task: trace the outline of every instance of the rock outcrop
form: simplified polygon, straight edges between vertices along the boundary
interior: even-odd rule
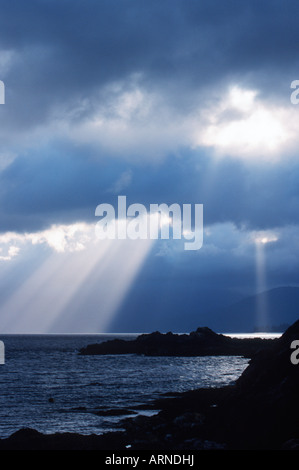
[[[0,450],[25,449],[88,449],[107,450],[111,449],[126,450],[167,450],[171,451],[188,450],[299,450],[299,365],[293,364],[290,358],[293,352],[292,343],[299,340],[299,320],[278,339],[269,344],[267,348],[260,349],[252,358],[248,366],[234,385],[218,388],[207,388],[182,393],[169,398],[163,398],[153,403],[153,408],[162,410],[156,415],[149,417],[126,418],[119,425],[126,430],[99,436],[80,436],[76,434],[58,434],[45,436],[32,430],[22,430],[7,439],[0,440]],[[203,330],[204,337],[210,337],[209,346],[215,338],[214,332]]]
[[[299,320],[268,348],[256,353],[243,373],[234,385],[220,388],[202,389],[183,393],[176,397],[156,403],[162,412],[151,418],[140,418],[136,421],[128,419],[124,423],[129,435],[131,434],[132,448],[139,449],[145,448],[170,449],[195,449],[258,450],[299,450],[299,404],[298,400],[299,384],[299,365],[294,365],[290,359],[292,353],[291,344],[299,338]]]
[[[275,340],[257,338],[245,339],[233,338],[217,333],[206,327],[202,327],[189,334],[174,334],[170,332],[165,334],[159,332],[155,332],[150,334],[143,334],[132,340],[128,340],[116,339],[90,345],[80,350],[80,355],[136,354],[141,354],[149,356],[198,356],[241,355],[247,357],[252,357],[258,350],[270,347]]]
[[[232,395],[222,408],[226,408],[226,418],[235,430],[235,441],[243,442],[243,447],[246,442],[257,448],[280,448],[289,441],[299,437],[299,406],[298,402],[299,384],[299,365],[292,364],[291,355],[294,350],[290,348],[293,342],[299,339],[299,321],[297,321],[267,350],[261,351],[252,358],[249,364],[237,382]]]

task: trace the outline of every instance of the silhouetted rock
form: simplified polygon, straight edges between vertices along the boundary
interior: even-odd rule
[[[101,409],[94,412],[94,414],[98,415],[99,416],[118,416],[136,414],[136,412],[126,408],[115,408],[113,409]]]
[[[125,431],[110,433],[99,436],[82,436],[75,434],[64,434],[44,435],[32,430],[22,430],[8,438],[0,440],[0,450],[21,449],[53,449],[120,450],[128,448],[135,450],[168,450],[172,451],[185,450],[299,450],[299,406],[298,402],[299,366],[292,363],[290,357],[293,351],[290,346],[294,340],[299,340],[299,320],[278,339],[269,344],[267,348],[262,349],[253,356],[248,366],[234,385],[224,387],[200,389],[175,395],[169,398],[162,398],[153,402],[153,409],[160,409],[159,413],[151,417],[141,416],[125,419],[119,424]],[[218,346],[218,335],[207,329],[200,329],[189,335],[192,339],[201,337],[209,347],[215,340]],[[173,334],[167,334],[167,339],[173,341]],[[149,340],[143,336],[137,341],[142,342]],[[155,338],[160,339],[160,333],[154,333]]]
[[[256,447],[277,447],[282,446],[283,442],[299,437],[299,407],[298,402],[299,380],[299,365],[292,364],[290,357],[292,352],[291,343],[295,340],[299,340],[299,321],[296,321],[268,350],[261,351],[252,358],[249,365],[237,381],[232,400],[231,407],[233,411],[231,415],[231,425],[235,426],[239,440],[249,439],[247,434],[251,431],[250,443]],[[246,423],[246,430],[243,424]],[[229,410],[229,401],[227,405]]]
[[[49,435],[45,435],[35,430],[28,428],[23,428],[10,436],[9,438],[0,440],[0,450],[114,450],[122,448],[125,448],[126,442],[124,433],[118,432],[108,433],[104,435],[82,435],[74,433],[57,433]]]
[[[189,334],[174,334],[170,332],[163,334],[159,332],[154,332],[150,334],[143,334],[132,340],[115,339],[96,344],[91,344],[80,350],[80,355],[98,355],[121,354],[140,354],[150,356],[206,356],[229,355],[240,355],[250,357],[260,349],[270,346],[274,340],[270,339],[253,338],[247,339],[232,338],[221,334],[218,334],[206,327],[200,327],[196,331]]]
[[[155,445],[157,449],[207,449],[207,441],[212,448],[222,449],[245,450],[261,449],[268,450],[299,450],[299,406],[298,402],[299,366],[291,364],[290,357],[293,350],[289,347],[293,341],[299,339],[299,320],[284,333],[280,339],[272,343],[271,347],[256,353],[235,385],[219,388],[201,389],[183,393],[173,398],[157,400],[155,406],[161,410],[158,415],[148,418],[140,418],[136,421],[128,419],[122,423],[131,439],[133,449],[151,449]]]

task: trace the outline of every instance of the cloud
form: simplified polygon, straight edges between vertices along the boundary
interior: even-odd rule
[[[1,255],[0,260],[5,261],[9,261],[13,258],[22,253],[22,251],[28,249],[28,246],[43,245],[58,253],[73,252],[81,251],[87,248],[91,242],[95,240],[94,229],[94,224],[76,223],[75,224],[65,225],[54,225],[43,231],[23,233],[9,232],[0,235],[0,253],[7,252],[7,255]]]
[[[272,162],[292,154],[298,143],[298,135],[296,131],[299,116],[297,110],[291,107],[286,103],[284,107],[268,103],[258,98],[258,91],[243,89],[237,86],[232,86],[226,95],[221,97],[216,105],[205,110],[205,118],[199,126],[197,144],[214,148],[218,155],[229,155],[233,157],[259,161],[264,160]]]
[[[113,185],[110,190],[113,193],[117,195],[121,194],[124,190],[126,190],[131,183],[132,181],[132,173],[131,169],[124,171]]]
[[[11,245],[7,247],[7,254],[5,255],[1,254],[3,253],[3,249],[1,246],[0,251],[1,255],[0,256],[0,260],[3,261],[9,261],[13,258],[18,255],[20,248],[16,246],[12,245]]]
[[[299,194],[297,182],[299,170],[299,163],[296,158],[280,159],[278,163],[226,158],[217,159],[201,149],[182,150],[180,155],[171,155],[159,162],[151,163],[127,162],[121,159],[112,159],[104,155],[97,154],[94,159],[92,152],[80,148],[56,144],[56,147],[42,149],[30,155],[17,157],[0,175],[0,231],[31,232],[45,230],[55,224],[63,225],[79,222],[91,223],[95,221],[95,208],[102,203],[117,204],[117,191],[127,196],[128,204],[140,203],[149,208],[149,204],[174,203],[204,204],[204,222],[206,226],[216,223],[232,222],[238,226],[258,230],[264,230],[299,222],[298,213]]]
[[[54,132],[67,132],[68,139],[78,131],[78,138],[102,142],[105,148],[120,149],[125,153],[138,153],[144,143],[143,154],[147,155],[148,147],[153,146],[151,154],[164,152],[174,138],[172,150],[187,142],[190,119],[200,109],[205,109],[217,90],[220,95],[231,83],[237,83],[244,89],[261,91],[262,99],[288,103],[290,81],[296,78],[298,29],[295,20],[299,6],[290,1],[283,11],[280,2],[273,0],[270,11],[265,1],[245,3],[227,2],[225,11],[220,1],[199,3],[195,1],[186,2],[179,0],[161,2],[153,1],[149,7],[147,2],[131,0],[128,5],[120,3],[114,9],[110,2],[89,0],[83,4],[67,1],[41,2],[30,0],[29,8],[14,0],[2,6],[0,24],[0,38],[2,46],[0,64],[7,91],[7,105],[0,110],[1,126],[1,146],[3,151],[18,150],[24,145],[28,148],[37,139],[48,140]]]
[[[257,160],[261,158],[285,158],[286,153],[292,154],[298,142],[296,130],[298,118],[295,107],[290,105],[290,83],[296,76],[296,47],[298,32],[294,19],[299,6],[289,3],[291,14],[286,17],[278,1],[273,1],[270,12],[266,1],[243,3],[227,2],[225,11],[220,1],[199,3],[195,1],[186,2],[179,0],[147,3],[143,1],[130,0],[128,7],[121,3],[114,9],[110,2],[89,0],[83,4],[66,1],[42,2],[31,0],[28,8],[15,0],[3,6],[0,22],[0,72],[6,84],[6,105],[0,108],[0,164],[3,168],[20,155],[29,154],[54,145],[58,141],[81,147],[83,153],[93,153],[140,163],[165,159],[169,154],[178,155],[184,149],[199,146],[212,148],[217,154]],[[16,24],[13,33],[8,24]]]
[[[272,284],[296,281],[296,254],[298,250],[299,203],[298,118],[298,108],[290,103],[290,83],[298,77],[298,4],[289,0],[285,2],[258,0],[235,2],[184,0],[130,0],[113,4],[110,0],[62,1],[12,0],[1,6],[0,27],[0,79],[5,82],[6,102],[0,109],[0,228],[1,294],[5,299],[13,292],[24,292],[14,307],[17,313],[23,297],[30,303],[40,272],[45,284],[51,273],[58,273],[64,259],[68,260],[67,279],[72,280],[72,267],[78,270],[88,252],[88,261],[81,273],[79,297],[82,307],[87,300],[91,324],[97,321],[91,312],[97,301],[87,280],[94,266],[93,245],[94,211],[99,203],[115,204],[118,193],[126,194],[128,204],[199,203],[204,205],[205,246],[198,252],[186,255],[180,243],[155,243],[150,251],[142,248],[131,271],[141,295],[156,300],[170,298],[174,285],[183,300],[190,294],[190,309],[197,309],[199,284],[204,300],[206,291],[218,286],[234,291],[255,290],[255,239],[268,240],[263,245]],[[124,255],[117,263],[118,249],[108,246],[101,261],[114,259],[112,274],[119,274],[119,287],[126,285],[123,294],[135,288],[124,283],[122,277],[127,261]],[[79,315],[71,287],[59,311],[71,306]],[[45,298],[49,299],[63,288],[54,281]],[[141,257],[142,264],[138,279],[134,277]],[[41,296],[35,305],[37,310],[43,303]]]

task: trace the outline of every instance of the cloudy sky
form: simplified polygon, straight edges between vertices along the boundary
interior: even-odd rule
[[[299,6],[295,1],[235,0],[84,0],[10,0],[1,2],[0,29],[0,79],[5,83],[5,103],[0,108],[0,329],[4,332],[97,332],[170,330],[185,331],[207,324],[214,327],[212,311],[252,293],[279,286],[298,285],[299,213],[299,167],[298,144],[299,105],[291,103],[291,82],[299,78]],[[102,203],[117,204],[117,195],[126,195],[129,203],[204,204],[204,243],[199,251],[185,251],[180,240],[98,240],[95,234],[95,208]]]

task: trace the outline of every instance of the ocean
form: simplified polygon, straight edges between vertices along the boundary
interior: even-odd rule
[[[0,366],[0,438],[5,438],[21,428],[32,428],[44,433],[67,432],[75,432],[83,434],[99,434],[120,429],[120,420],[128,416],[158,412],[154,410],[146,410],[146,406],[154,399],[175,392],[181,392],[202,387],[217,387],[233,383],[248,365],[248,359],[241,357],[152,357],[129,355],[111,356],[79,356],[78,351],[86,345],[119,337],[132,340],[137,335],[100,335],[4,335],[0,336],[5,345],[5,364]]]

